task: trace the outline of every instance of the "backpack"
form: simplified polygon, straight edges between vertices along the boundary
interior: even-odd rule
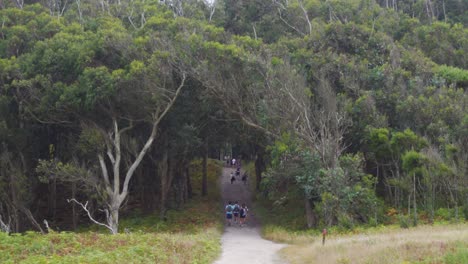
[[[243,218],[246,214],[246,212],[244,208],[241,208],[240,210],[240,214]]]
[[[228,213],[232,213],[233,209],[233,206],[232,205],[228,205],[226,206],[226,210]]]
[[[234,207],[234,211],[235,213],[239,213],[240,210],[239,205],[236,204]]]

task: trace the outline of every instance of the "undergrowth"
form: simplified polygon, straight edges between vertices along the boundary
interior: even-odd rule
[[[0,233],[0,263],[172,263],[195,263],[210,263],[221,253],[220,241],[222,226],[221,221],[222,217],[218,207],[220,196],[217,181],[223,166],[217,161],[209,160],[208,167],[208,196],[201,197],[201,160],[194,160],[191,165],[193,191],[195,195],[191,201],[177,210],[168,210],[165,220],[160,219],[159,214],[149,215],[134,215],[121,219],[119,227],[122,233],[115,235],[111,235],[105,230],[93,225],[78,232],[52,232],[46,235],[42,235],[36,232],[27,232],[23,234],[12,234]]]

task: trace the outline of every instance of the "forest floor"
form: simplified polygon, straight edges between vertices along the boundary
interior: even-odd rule
[[[247,218],[247,225],[242,227],[237,224],[226,226],[225,231],[222,237],[222,255],[214,264],[233,264],[244,263],[261,264],[284,263],[276,253],[286,245],[279,244],[263,239],[260,235],[259,223],[255,217],[255,213],[250,209]],[[235,171],[235,168],[224,168],[220,181],[223,204],[223,211],[228,201],[237,201],[241,204],[245,203],[248,208],[252,208],[251,195],[250,188],[241,181],[240,175],[232,185],[230,179],[230,172]]]

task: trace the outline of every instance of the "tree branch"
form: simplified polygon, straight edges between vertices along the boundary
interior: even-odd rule
[[[11,223],[11,218],[9,217],[8,223],[4,222],[3,223],[2,217],[0,214],[0,230],[8,234],[11,232],[11,227],[10,229]]]
[[[128,187],[130,180],[141,161],[152,144],[156,135],[158,126],[163,117],[167,114],[175,102],[181,90],[185,83],[186,77],[187,77],[185,72],[182,73],[182,78],[181,82],[179,86],[176,90],[175,94],[164,110],[154,122],[152,127],[152,131],[150,136],[144,146],[131,166],[128,170],[126,174],[122,192],[120,195],[122,199],[126,197],[128,191]]]
[[[107,228],[113,233],[114,233],[114,231],[111,227],[110,225],[107,225],[103,223],[99,222],[92,217],[90,212],[88,208],[87,209],[88,201],[84,204],[83,204],[79,202],[75,199],[74,198],[72,199],[67,199],[67,201],[68,203],[73,202],[81,206],[86,212],[90,220],[96,224],[103,226]],[[108,212],[106,212],[106,217],[109,218]]]
[[[106,191],[107,191],[108,195],[110,195],[113,193],[111,187],[111,185],[109,179],[107,167],[105,163],[104,157],[100,154],[98,154],[98,157],[102,171],[102,174],[104,179]]]

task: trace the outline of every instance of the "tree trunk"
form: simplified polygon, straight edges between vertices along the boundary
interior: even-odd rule
[[[119,205],[110,209],[110,215],[108,221],[109,225],[111,228],[111,233],[113,234],[117,234],[118,232],[119,214],[119,212],[120,202]]]
[[[188,166],[185,168],[186,172],[187,190],[187,195],[190,200],[193,196],[193,192],[191,183],[191,179],[190,175],[189,166]]]
[[[78,218],[77,220],[76,205],[75,203],[72,203],[72,219],[73,229],[76,230],[77,226]],[[72,182],[72,199],[76,199],[76,182]]]
[[[14,221],[14,232],[19,232],[20,228],[20,224],[18,210],[16,207],[17,204],[19,204],[17,193],[17,185],[16,181],[15,174],[11,172],[9,172],[10,176],[10,186],[11,198],[11,202],[13,206],[9,206],[11,207],[11,213],[13,217]],[[6,171],[5,169],[4,175],[8,175],[5,173]]]
[[[160,215],[161,219],[165,218],[166,209],[166,205],[167,199],[170,189],[174,175],[173,171],[174,167],[171,163],[169,158],[168,157],[168,150],[166,150],[164,156],[163,161],[162,159],[160,167],[161,177],[161,188],[160,209]]]
[[[55,176],[54,175],[51,186],[51,195],[50,193],[51,204],[50,212],[49,216],[53,219],[55,220],[56,216],[57,192],[57,181]]]
[[[205,139],[204,150],[202,169],[203,170],[202,175],[202,196],[206,196],[208,191],[207,188],[207,170],[208,152],[208,144],[207,139]]]
[[[316,217],[313,211],[312,202],[311,204],[310,199],[306,198],[305,199],[305,208],[307,224],[308,228],[310,228],[315,227],[316,223]]]
[[[417,224],[417,210],[416,193],[416,182],[415,173],[413,173],[413,202],[414,218],[414,226],[418,225]]]
[[[265,167],[265,166],[263,158],[263,151],[257,152],[257,153],[255,161],[255,165],[256,183],[256,190],[259,191],[262,178],[262,176],[261,175]]]

